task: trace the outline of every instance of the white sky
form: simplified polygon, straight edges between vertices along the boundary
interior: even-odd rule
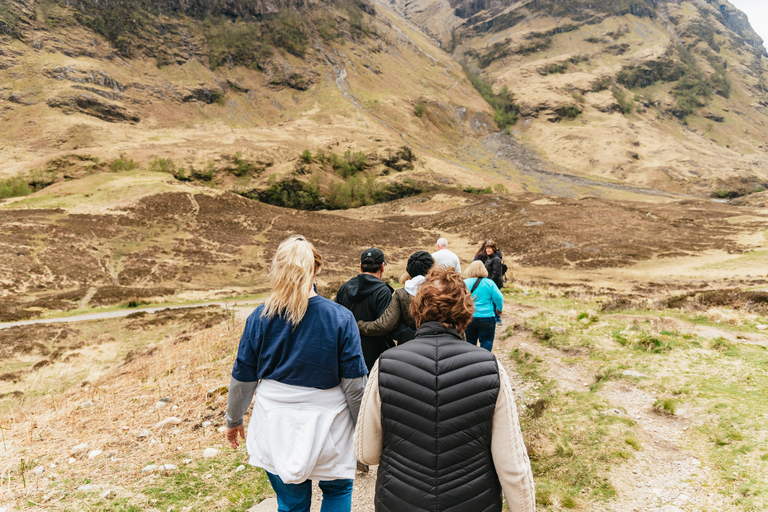
[[[764,45],[768,48],[768,0],[729,0],[733,5],[746,14],[752,27],[764,41]]]

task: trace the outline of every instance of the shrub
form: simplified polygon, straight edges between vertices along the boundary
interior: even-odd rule
[[[632,99],[628,97],[625,92],[618,88],[615,85],[612,89],[612,93],[618,104],[620,111],[625,115],[632,113],[634,107],[634,103]]]
[[[268,180],[268,188],[255,194],[259,201],[278,206],[306,210],[316,210],[322,207],[323,202],[320,196],[319,187],[319,179],[314,179],[308,183],[304,183],[294,178],[277,181],[276,175],[272,174]]]
[[[498,94],[494,93],[492,85],[477,74],[464,67],[464,70],[471,83],[495,111],[494,119],[499,128],[503,130],[516,123],[519,115],[519,107],[516,103],[514,94],[504,85]]]
[[[3,199],[13,197],[25,196],[31,194],[32,190],[27,182],[19,176],[4,180],[0,180],[0,199]]]
[[[118,172],[129,171],[134,170],[139,168],[139,166],[134,160],[130,159],[126,159],[122,154],[117,160],[115,160],[109,164],[109,168],[111,172]]]
[[[556,108],[555,111],[560,117],[568,119],[573,119],[582,113],[582,109],[575,105],[563,105]]]
[[[203,181],[212,181],[215,175],[216,171],[215,165],[211,161],[204,170],[198,170],[191,166],[190,167],[190,171],[192,179],[197,179]]]
[[[611,87],[612,83],[612,78],[608,76],[604,76],[592,83],[592,92],[600,92],[607,89]]]
[[[578,92],[573,92],[572,95],[573,99],[574,99],[580,103],[584,103],[585,101],[585,96],[582,94]]]
[[[345,179],[350,177],[364,170],[367,166],[367,160],[366,155],[362,152],[352,152],[348,149],[342,156],[332,152],[328,160],[335,172]]]
[[[568,66],[568,62],[563,62],[561,63],[548,63],[545,67],[540,69],[539,72],[542,76],[559,73],[560,74],[566,73]]]
[[[413,163],[416,159],[416,156],[409,146],[402,146],[399,150],[383,158],[382,159],[382,163],[386,166],[399,172],[407,170],[411,170],[415,167]]]
[[[305,210],[329,209],[333,210],[350,208],[390,201],[419,194],[425,191],[424,187],[410,180],[400,183],[386,184],[380,183],[370,176],[351,176],[341,183],[337,182],[331,183],[324,195],[320,195],[319,180],[316,178],[307,183],[291,178],[278,181],[276,175],[271,175],[268,181],[268,188],[264,190],[256,190],[248,192],[240,192],[240,195],[274,205]]]
[[[414,111],[414,115],[417,117],[421,118],[426,112],[426,105],[424,102],[420,102],[415,106]]]
[[[674,415],[676,412],[678,404],[678,401],[670,398],[671,399],[658,399],[654,404],[654,410],[660,413],[670,415]]]
[[[313,158],[311,152],[307,149],[306,149],[301,153],[300,157],[301,161],[307,164],[309,164],[313,162]]]
[[[175,174],[176,172],[176,167],[172,160],[163,158],[157,158],[149,164],[148,170],[154,172],[162,172],[166,173]]]
[[[488,186],[484,188],[481,188],[469,186],[463,189],[464,192],[472,194],[491,194],[493,191],[491,186]]]

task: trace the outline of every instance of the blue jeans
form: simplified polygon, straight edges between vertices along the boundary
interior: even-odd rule
[[[491,352],[493,346],[493,342],[495,337],[495,329],[496,323],[494,317],[483,318],[473,317],[472,321],[466,329],[466,341],[474,345],[477,345],[479,340],[479,346]]]
[[[266,472],[277,497],[278,505],[278,512],[310,512],[312,489],[312,481],[308,480],[300,484],[285,484],[279,476]],[[319,486],[323,493],[321,512],[351,512],[351,499],[353,488],[353,480],[349,479],[337,479],[339,480],[320,481]]]

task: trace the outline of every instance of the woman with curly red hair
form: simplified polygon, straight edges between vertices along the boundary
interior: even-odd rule
[[[375,493],[375,511],[407,510],[413,512],[448,510],[456,512],[498,512],[502,510],[502,490],[511,511],[535,511],[535,495],[530,464],[521,433],[511,385],[503,368],[489,351],[462,341],[461,334],[472,319],[474,309],[469,290],[455,270],[437,266],[430,271],[410,305],[412,315],[418,328],[412,341],[384,352],[372,369],[361,407],[355,434],[355,449],[359,461],[365,464],[379,464]]]

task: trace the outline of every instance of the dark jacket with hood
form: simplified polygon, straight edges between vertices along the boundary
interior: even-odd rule
[[[491,436],[495,407],[500,389],[499,371],[495,357],[489,352],[462,341],[457,331],[438,322],[426,322],[420,326],[413,341],[385,353],[379,361],[378,384],[381,401],[381,422],[383,446],[376,485],[376,512],[426,512],[445,511],[468,512],[500,512],[502,508],[502,491],[491,453]]]
[[[500,251],[497,251],[486,258],[484,262],[486,268],[488,272],[488,278],[494,282],[500,290],[503,288],[504,281],[501,256]]]
[[[335,301],[350,310],[356,320],[370,321],[378,319],[387,308],[391,300],[393,291],[392,287],[375,276],[362,273],[352,278],[340,288],[336,296]],[[366,365],[370,371],[379,356],[386,350],[395,346],[393,339],[397,339],[402,329],[398,328],[387,335],[375,336],[361,336],[361,345]]]

